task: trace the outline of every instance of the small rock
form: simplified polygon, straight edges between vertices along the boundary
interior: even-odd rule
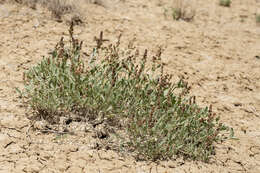
[[[234,106],[238,107],[243,105],[241,104],[243,103],[236,102],[235,101]]]
[[[62,152],[63,151],[67,154],[71,153],[72,152],[76,152],[80,149],[76,146],[70,145],[69,146],[65,146],[62,148]]]
[[[14,143],[13,142],[8,136],[4,134],[0,134],[0,147],[3,148],[7,148],[10,144]]]
[[[46,129],[47,125],[47,122],[45,121],[36,121],[33,126],[36,130],[42,130]]]

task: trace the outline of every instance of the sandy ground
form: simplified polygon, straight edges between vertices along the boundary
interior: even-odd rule
[[[93,37],[103,30],[106,37],[112,40],[122,32],[124,41],[128,41],[134,37],[138,46],[152,50],[158,45],[167,45],[163,58],[168,72],[177,75],[183,75],[192,87],[192,92],[198,99],[199,104],[203,106],[213,104],[213,109],[221,118],[222,122],[234,128],[237,140],[230,140],[217,145],[217,154],[208,164],[200,162],[178,160],[174,161],[148,162],[136,162],[134,158],[122,156],[112,151],[92,149],[96,139],[87,133],[79,132],[73,135],[65,135],[61,137],[54,133],[43,134],[30,128],[30,121],[26,118],[29,111],[22,107],[14,87],[23,87],[22,75],[25,70],[40,61],[54,46],[63,34],[68,35],[66,22],[60,23],[56,22],[48,11],[38,6],[36,10],[16,4],[0,3],[0,120],[0,172],[64,172],[117,173],[121,172],[136,173],[152,173],[213,172],[218,173],[237,172],[260,173],[260,167],[260,32],[260,28],[255,21],[255,12],[260,9],[260,2],[256,0],[234,0],[230,8],[220,7],[217,0],[195,0],[196,16],[192,22],[178,21],[173,21],[170,16],[164,16],[164,7],[170,7],[171,3],[166,0],[133,0],[117,1],[107,0],[103,6],[77,1],[80,6],[85,25],[75,27],[76,36],[85,41],[85,46],[93,44]]]

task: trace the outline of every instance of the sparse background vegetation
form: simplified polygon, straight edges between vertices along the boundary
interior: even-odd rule
[[[48,9],[51,13],[54,18],[55,19],[59,22],[62,22],[62,17],[67,14],[73,15],[72,16],[72,18],[75,17],[73,18],[77,17],[78,18],[83,17],[81,13],[80,12],[80,8],[76,4],[74,0],[10,0],[8,1],[13,2],[25,5],[35,10],[36,10],[37,6],[38,5]],[[81,18],[80,20],[82,20]]]
[[[259,25],[260,21],[260,14],[258,13],[256,13],[256,23],[258,23]]]
[[[219,5],[226,7],[230,7],[231,5],[231,0],[219,0]]]
[[[165,7],[164,10],[164,15],[166,16],[170,15],[171,16],[173,20],[177,20],[192,21],[196,14],[196,5],[195,1],[179,0],[173,0],[172,3],[171,7]]]

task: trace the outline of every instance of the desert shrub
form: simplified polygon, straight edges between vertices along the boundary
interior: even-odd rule
[[[72,13],[73,15],[74,13],[76,14],[78,10],[77,6],[75,5],[76,3],[71,0],[11,0],[11,2],[13,1],[20,4],[23,4],[30,7],[34,9],[36,9],[36,5],[38,4],[42,6],[43,7],[47,8],[58,21],[62,21],[62,19],[61,19],[63,15]]]
[[[50,2],[46,3],[48,8],[56,18],[61,18],[62,15],[67,14],[73,12],[76,8],[76,7],[73,3],[69,3],[69,1],[63,0],[52,0],[52,2]]]
[[[219,4],[220,6],[229,7],[231,6],[231,0],[219,0]]]
[[[258,23],[259,25],[260,21],[260,13],[257,13],[256,16],[256,23]]]
[[[96,38],[97,44],[91,53],[81,54],[82,43],[73,37],[73,24],[70,29],[70,43],[67,47],[62,38],[55,48],[51,56],[44,59],[25,73],[24,77],[25,87],[22,91],[18,90],[22,97],[30,106],[37,116],[53,123],[57,123],[60,116],[69,112],[77,113],[84,120],[91,120],[95,119],[102,113],[104,121],[114,122],[109,124],[125,133],[120,133],[114,132],[119,139],[123,139],[122,146],[128,151],[134,152],[137,159],[145,159],[153,160],[173,158],[175,156],[182,156],[186,158],[207,161],[214,152],[214,144],[224,139],[221,132],[229,129],[219,122],[219,118],[213,113],[211,107],[201,108],[196,104],[195,97],[188,97],[189,89],[188,84],[182,79],[175,83],[171,82],[171,75],[165,73],[163,69],[164,65],[160,62],[162,51],[160,47],[156,54],[150,58],[146,49],[142,55],[136,48],[129,44],[128,48],[124,49],[120,47],[120,37],[115,44],[103,45],[104,41],[102,31],[99,39]],[[147,64],[148,58],[151,64]]]
[[[192,2],[188,1],[178,0],[174,0],[173,3],[172,8],[171,6],[172,16],[174,20],[179,20],[181,19],[187,21],[191,21],[194,17],[196,13],[194,4]]]

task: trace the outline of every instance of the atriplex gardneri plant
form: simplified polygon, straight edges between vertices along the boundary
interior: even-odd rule
[[[66,48],[63,38],[60,41],[50,57],[44,59],[38,64],[25,73],[25,89],[20,91],[21,95],[29,104],[36,115],[52,123],[58,123],[59,117],[71,112],[77,114],[79,119],[83,121],[91,121],[101,115],[105,122],[116,129],[114,133],[121,139],[123,139],[123,146],[125,150],[133,152],[138,159],[149,159],[153,160],[173,158],[175,156],[182,156],[186,158],[208,161],[211,155],[214,154],[214,144],[224,139],[221,132],[229,129],[220,123],[218,118],[212,111],[211,107],[201,108],[196,104],[195,97],[188,97],[189,89],[188,84],[182,79],[176,83],[171,82],[172,75],[165,74],[164,69],[164,65],[160,62],[162,51],[160,47],[157,52],[151,59],[152,64],[148,65],[146,61],[150,61],[147,50],[141,55],[139,51],[130,44],[126,49],[120,47],[120,36],[116,44],[104,45],[103,33],[100,34],[100,38],[96,38],[97,46],[89,53],[82,54],[82,43],[73,37],[73,23],[70,29],[70,45]],[[123,135],[116,131],[124,131]]]

